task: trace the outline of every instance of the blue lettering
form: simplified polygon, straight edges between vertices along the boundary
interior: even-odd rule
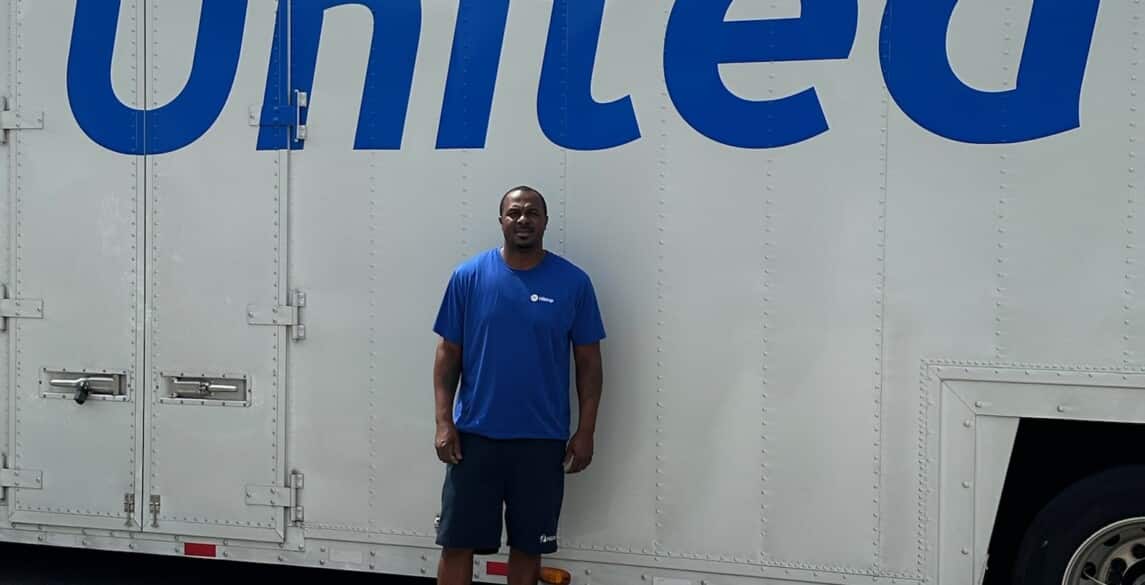
[[[980,91],[968,87],[957,78],[950,65],[946,49],[947,30],[957,0],[889,0],[883,18],[880,58],[887,86],[900,108],[917,123],[932,132],[950,139],[970,143],[1011,143],[1032,140],[1078,128],[1080,96],[1099,0],[1039,1],[1034,4],[1015,89],[997,92]]]
[[[484,148],[486,140],[508,13],[509,0],[462,0],[459,10],[437,139],[437,149]]]
[[[68,97],[74,115],[81,129],[95,142],[113,151],[129,155],[162,154],[185,147],[202,136],[218,117],[228,98],[234,81],[241,49],[247,5],[246,0],[203,0],[196,47],[189,80],[180,93],[170,104],[153,110],[142,110],[125,106],[116,96],[112,87],[111,70],[120,4],[120,0],[79,0],[76,6],[67,72]]]
[[[600,150],[620,145],[639,139],[640,133],[630,95],[603,105],[591,97],[591,83],[602,24],[605,0],[555,0],[550,25],[545,56],[538,94],[538,116],[541,128],[547,137],[558,146],[578,150]]]
[[[888,90],[903,112],[923,128],[951,140],[979,144],[1027,142],[1080,127],[1080,97],[1100,0],[1035,0],[1014,89],[981,92],[962,83],[953,72],[946,49],[947,30],[958,0],[886,0],[878,53]],[[662,62],[669,97],[688,125],[718,143],[741,148],[774,148],[801,142],[830,130],[815,87],[782,98],[753,101],[734,96],[719,76],[723,64],[848,58],[857,32],[858,0],[803,0],[800,18],[740,21],[725,20],[732,0],[676,0],[669,16]],[[203,0],[190,77],[174,101],[154,109],[128,107],[116,97],[110,78],[121,0],[77,0],[67,70],[67,94],[77,124],[93,141],[110,150],[129,155],[165,154],[197,141],[216,122],[232,91],[243,41],[247,0]],[[307,108],[297,108],[297,92],[312,93],[325,11],[343,5],[364,5],[374,18],[370,52],[353,148],[359,150],[396,150],[401,148],[422,24],[421,0],[309,0],[279,3],[257,144],[259,150],[302,149],[292,130],[308,118]],[[631,96],[598,103],[591,92],[606,0],[554,0],[535,107],[541,131],[558,147],[577,150],[604,150],[640,139],[641,134]],[[437,137],[438,149],[485,148],[511,0],[460,0]]]
[[[373,15],[373,32],[354,148],[360,150],[395,150],[400,149],[409,101],[421,27],[421,0],[306,0],[293,3],[292,30],[293,69],[292,74],[294,89],[311,94],[324,15],[326,9],[351,4],[367,6]],[[286,95],[268,82],[264,99],[263,126],[260,130],[257,149],[262,150],[281,149],[289,141],[292,148],[302,149],[302,142],[287,134],[292,123],[287,112],[295,104],[293,95]],[[286,22],[287,2],[279,2],[278,25],[268,69],[268,78],[273,78],[277,71],[281,71],[286,53],[282,23]],[[304,108],[300,116],[302,124],[306,123],[308,112]]]
[[[681,115],[696,130],[715,141],[742,148],[774,148],[800,142],[827,131],[829,127],[814,88],[781,99],[757,101],[746,100],[733,95],[721,81],[719,64],[848,58],[857,30],[858,0],[802,0],[802,18],[727,22],[723,20],[733,0],[677,0],[669,18],[664,55],[665,75],[670,96]]]

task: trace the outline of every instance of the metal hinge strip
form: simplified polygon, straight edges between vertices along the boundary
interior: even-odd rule
[[[12,318],[43,319],[43,303],[42,299],[12,299],[8,298],[8,290],[7,285],[0,284],[0,331],[7,331],[8,324],[7,319]]]
[[[42,471],[11,469],[0,469],[0,487],[9,488],[34,489],[42,489]]]
[[[302,309],[306,304],[306,294],[300,290],[292,291],[293,305],[275,305],[268,308],[251,305],[247,306],[247,319],[249,325],[270,326],[281,326],[293,328],[292,338],[296,340],[305,339],[305,326],[302,322]]]
[[[44,126],[44,115],[42,111],[14,111],[10,109],[7,97],[0,97],[0,140],[0,144],[7,143],[9,131],[14,130],[42,129]]]
[[[245,504],[251,505],[287,508],[290,522],[297,524],[304,522],[304,508],[301,504],[300,494],[304,484],[304,474],[295,470],[291,473],[288,485],[284,486],[268,485],[246,485],[245,490]]]

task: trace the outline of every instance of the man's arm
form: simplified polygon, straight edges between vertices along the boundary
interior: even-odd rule
[[[452,419],[453,405],[458,383],[460,379],[462,362],[462,350],[461,346],[442,338],[436,349],[433,373],[435,396],[435,449],[440,460],[453,465],[461,461],[462,456],[457,432]]]
[[[586,468],[592,461],[594,446],[594,437],[598,410],[602,394],[603,372],[599,342],[585,345],[575,346],[573,350],[576,370],[576,380],[579,408],[579,420],[578,429],[570,441],[565,461],[567,472],[576,473]]]

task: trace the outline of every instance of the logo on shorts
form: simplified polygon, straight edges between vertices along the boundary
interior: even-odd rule
[[[551,304],[555,302],[553,299],[543,296],[537,294],[533,294],[529,297],[532,303],[542,302]]]
[[[553,536],[541,535],[539,540],[541,544],[553,543],[557,542],[558,538],[557,536]]]

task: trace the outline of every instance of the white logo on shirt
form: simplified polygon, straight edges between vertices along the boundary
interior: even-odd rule
[[[535,303],[538,302],[543,302],[551,304],[555,303],[554,299],[538,295],[539,294],[532,294],[530,297],[531,302]]]

